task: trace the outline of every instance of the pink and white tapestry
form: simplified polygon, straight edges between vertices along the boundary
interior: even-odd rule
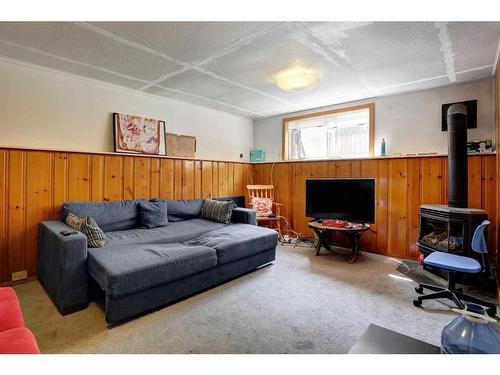
[[[165,128],[165,123],[162,121],[124,114],[118,113],[114,113],[115,147],[115,152],[128,152],[157,155],[165,153]]]

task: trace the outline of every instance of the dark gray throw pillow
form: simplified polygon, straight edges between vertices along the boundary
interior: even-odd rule
[[[150,229],[158,227],[166,226],[168,224],[167,207],[167,202],[163,201],[157,201],[153,202],[138,202],[139,226],[141,227]]]
[[[230,222],[231,218],[232,211],[236,206],[235,202],[231,201],[218,201],[206,198],[201,208],[200,217],[210,220],[224,223],[228,224]]]

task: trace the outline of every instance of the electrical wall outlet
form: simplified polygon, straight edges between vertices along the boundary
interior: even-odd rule
[[[21,271],[15,272],[12,273],[12,281],[18,281],[27,279],[27,271],[25,270]]]

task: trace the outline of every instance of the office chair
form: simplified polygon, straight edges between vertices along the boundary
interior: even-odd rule
[[[487,254],[487,247],[484,235],[484,230],[491,222],[485,219],[476,229],[473,236],[471,244],[472,250],[481,254],[482,265],[476,259],[469,257],[461,256],[445,252],[435,251],[429,255],[424,260],[424,264],[433,268],[441,269],[448,272],[448,284],[447,288],[421,283],[414,289],[417,293],[422,294],[424,289],[430,290],[436,293],[419,296],[417,299],[413,300],[413,304],[418,307],[421,306],[423,300],[446,298],[452,300],[459,309],[464,309],[465,307],[462,300],[478,304],[486,307],[488,315],[495,316],[496,312],[496,305],[462,293],[461,289],[457,290],[455,286],[455,280],[456,272],[475,274],[485,270],[486,265],[485,258]]]

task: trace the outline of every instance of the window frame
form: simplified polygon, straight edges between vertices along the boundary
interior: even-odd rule
[[[334,114],[353,112],[368,109],[369,111],[369,127],[368,132],[369,138],[368,142],[369,150],[369,157],[373,159],[374,153],[374,133],[375,111],[375,103],[369,103],[352,106],[337,108],[323,111],[310,113],[288,117],[282,119],[282,161],[298,161],[321,160],[345,160],[341,158],[339,159],[322,158],[314,159],[289,159],[288,145],[289,147],[288,132],[289,124],[294,121],[324,117]]]

